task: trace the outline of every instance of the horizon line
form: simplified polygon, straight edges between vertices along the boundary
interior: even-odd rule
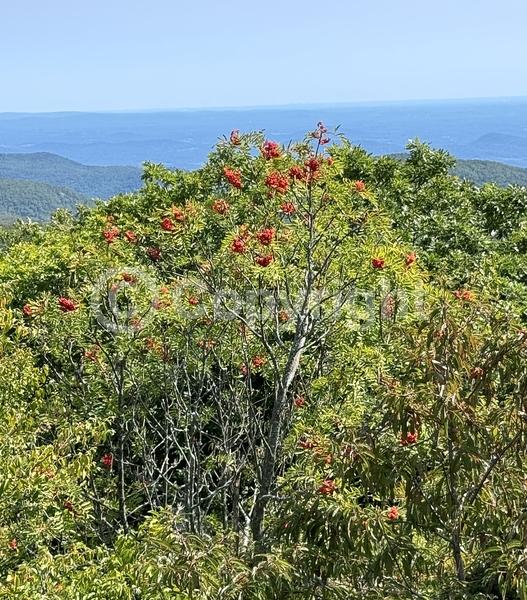
[[[440,98],[421,98],[394,100],[379,100],[307,102],[253,105],[198,106],[193,107],[151,108],[100,109],[96,110],[67,110],[21,111],[0,111],[0,115],[36,115],[69,114],[96,114],[153,113],[194,112],[246,111],[291,109],[295,110],[336,107],[342,108],[360,106],[397,105],[405,105],[435,103],[461,103],[497,101],[516,101],[527,100],[527,95],[517,96],[495,96]]]

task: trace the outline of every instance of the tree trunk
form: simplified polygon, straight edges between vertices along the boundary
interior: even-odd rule
[[[298,323],[294,340],[283,375],[277,387],[271,419],[269,432],[265,441],[264,457],[261,463],[259,489],[251,516],[251,530],[253,539],[257,544],[261,542],[265,512],[276,477],[276,469],[281,446],[287,429],[284,425],[284,419],[288,406],[288,393],[291,385],[298,371],[300,361],[308,336],[310,325],[310,314],[306,312],[298,317]]]

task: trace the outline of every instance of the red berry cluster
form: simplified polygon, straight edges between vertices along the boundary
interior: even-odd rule
[[[416,262],[417,258],[416,253],[414,252],[410,252],[405,258],[405,263],[407,267],[409,267],[413,265]]]
[[[112,468],[113,464],[113,456],[111,453],[107,453],[103,455],[101,459],[101,463],[103,467],[110,470]]]
[[[408,432],[405,436],[401,437],[400,444],[401,446],[405,446],[412,445],[416,443],[417,443],[418,437],[417,433],[413,432]]]
[[[313,179],[319,176],[320,172],[321,162],[317,157],[311,157],[305,161],[305,165],[307,172],[308,178]]]
[[[169,232],[173,231],[175,226],[173,222],[169,217],[165,218],[161,221],[161,228],[166,231],[170,231]]]
[[[394,521],[398,519],[400,515],[398,508],[395,506],[393,506],[388,509],[386,516],[390,521]]]
[[[254,369],[258,369],[264,366],[267,362],[265,358],[259,355],[256,355],[252,357],[251,361],[251,365]]]
[[[245,241],[242,237],[238,237],[233,240],[230,247],[232,252],[240,254],[245,253],[247,249],[247,245]]]
[[[332,479],[326,478],[318,489],[318,493],[325,495],[329,495],[333,494],[336,490],[337,487],[335,483]]]
[[[274,228],[264,228],[257,233],[256,236],[261,245],[267,246],[271,244],[274,239],[276,233]]]
[[[305,405],[306,401],[304,396],[302,395],[297,395],[294,399],[294,406],[297,408],[301,408]]]
[[[85,349],[84,354],[85,359],[89,360],[92,362],[97,362],[99,355],[100,350],[98,346],[94,346],[90,349]]]
[[[232,169],[225,167],[223,170],[224,175],[228,182],[234,187],[238,189],[242,188],[241,174],[238,170]]]
[[[137,277],[129,273],[126,273],[126,272],[121,275],[122,280],[127,283],[132,285],[136,283],[137,281]]]
[[[472,291],[468,290],[458,290],[454,292],[454,296],[459,300],[470,302],[474,300],[474,295]]]
[[[289,321],[290,317],[289,313],[284,309],[281,309],[278,313],[278,319],[281,323],[285,323]]]
[[[307,175],[306,170],[302,167],[298,165],[295,165],[290,168],[288,173],[291,180],[296,181],[303,181],[306,179]]]
[[[289,216],[293,215],[296,211],[296,207],[293,203],[289,202],[285,202],[281,204],[280,209],[282,213]]]
[[[299,440],[298,445],[301,449],[306,450],[311,450],[315,448],[315,443],[311,440],[308,438],[304,437]]]
[[[266,160],[270,160],[275,158],[279,158],[281,155],[280,145],[276,142],[272,141],[266,141],[263,145],[261,151],[263,156]]]
[[[270,190],[280,194],[287,192],[289,185],[289,180],[287,176],[277,171],[274,171],[267,175],[265,180],[265,184]]]
[[[229,211],[230,207],[230,205],[223,199],[217,199],[213,202],[212,206],[212,210],[218,214],[220,215],[224,215]]]
[[[366,188],[365,182],[361,180],[358,180],[354,182],[354,184],[355,190],[360,193],[364,192]]]
[[[149,247],[146,251],[147,255],[149,256],[151,260],[156,261],[160,259],[161,255],[161,251],[159,248],[155,247]]]
[[[177,207],[173,207],[172,209],[172,213],[175,220],[179,222],[184,222],[186,217],[185,218],[185,213],[181,209]]]
[[[107,242],[109,244],[113,243],[119,236],[120,235],[120,231],[117,227],[113,226],[108,228],[103,231],[103,236]]]
[[[58,300],[58,304],[61,311],[64,312],[72,312],[76,310],[78,308],[76,304],[72,299],[65,297],[60,297]]]
[[[271,254],[267,255],[260,255],[255,258],[255,262],[260,266],[262,267],[266,267],[270,265],[273,260],[273,256]]]

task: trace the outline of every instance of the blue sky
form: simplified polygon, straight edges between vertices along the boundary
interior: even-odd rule
[[[309,0],[24,0],[4,1],[0,10],[0,111],[104,110],[234,106],[507,96],[527,96],[525,25],[527,21],[527,0]]]

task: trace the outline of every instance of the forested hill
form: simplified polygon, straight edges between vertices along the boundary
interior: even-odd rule
[[[7,179],[0,179],[0,223],[5,224],[11,223],[20,218],[30,218],[34,220],[46,220],[55,211],[60,208],[72,209],[79,203],[87,204],[89,197],[64,187],[53,186],[46,183],[25,180]]]
[[[46,183],[56,186],[69,188],[75,192],[88,196],[106,199],[117,194],[133,191],[139,188],[141,184],[140,176],[141,172],[140,168],[129,166],[91,166],[82,164],[51,153],[44,153],[16,154],[0,154],[0,179],[10,179],[27,180]]]
[[[477,185],[481,185],[491,182],[501,186],[514,185],[523,186],[527,186],[527,169],[521,168],[498,162],[482,160],[457,160],[456,165],[452,172],[459,177],[473,182]]]

